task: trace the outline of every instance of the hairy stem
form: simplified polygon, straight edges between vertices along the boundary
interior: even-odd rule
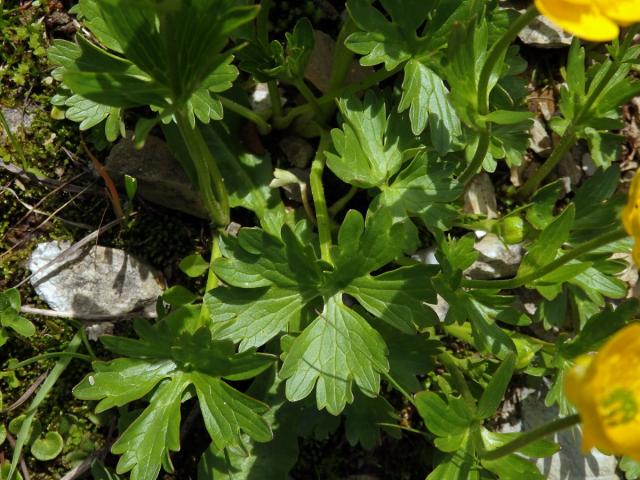
[[[332,244],[331,225],[325,197],[324,188],[322,179],[325,163],[325,151],[329,143],[329,136],[324,132],[321,137],[317,152],[315,158],[312,163],[310,178],[310,182],[312,194],[316,212],[316,217],[320,246],[322,260],[332,264],[331,249]]]
[[[228,196],[221,173],[197,125],[191,126],[185,113],[179,110],[176,114],[176,122],[180,133],[196,170],[199,189],[212,220],[218,226],[226,226],[230,220],[230,210]]]
[[[205,294],[211,290],[219,286],[219,281],[213,269],[213,262],[217,259],[221,257],[221,252],[219,244],[219,232],[212,231],[211,246],[210,259],[206,285],[204,292]],[[200,319],[203,321],[207,321],[210,316],[210,313],[204,301],[203,301],[200,312]]]

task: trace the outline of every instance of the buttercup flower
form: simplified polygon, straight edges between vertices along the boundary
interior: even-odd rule
[[[583,438],[582,450],[586,453],[594,447],[609,454],[626,455],[640,462],[640,383],[640,323],[634,323],[617,332],[596,355],[580,357],[574,367],[568,371],[565,380],[565,390],[567,397],[577,408],[581,418]]]
[[[633,237],[635,241],[632,253],[635,264],[640,267],[640,173],[636,173],[634,177],[629,191],[627,203],[622,212],[622,222],[627,233]]]
[[[640,21],[640,0],[534,0],[538,11],[568,32],[580,38],[591,41],[611,41],[619,36],[619,26],[626,26]]]

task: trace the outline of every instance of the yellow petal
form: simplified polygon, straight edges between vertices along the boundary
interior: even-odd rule
[[[618,24],[624,26],[632,24],[640,21],[640,0],[596,0],[594,2],[603,14]]]
[[[599,9],[594,6],[593,2],[586,3],[566,0],[535,0],[535,5],[539,11],[553,22],[564,29],[580,38],[591,41],[609,41],[618,37],[619,29],[617,25],[611,20],[601,13]]]

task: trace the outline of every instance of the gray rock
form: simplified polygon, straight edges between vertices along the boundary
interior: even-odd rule
[[[155,301],[162,292],[164,284],[158,272],[122,250],[98,246],[92,246],[72,253],[49,267],[42,269],[69,247],[69,243],[54,241],[39,244],[33,252],[28,262],[28,268],[34,275],[31,282],[39,296],[55,311],[68,312],[78,315],[118,315],[144,309],[154,310]]]
[[[495,191],[493,183],[487,173],[483,172],[475,176],[466,189],[464,195],[464,212],[483,215],[490,219],[498,217],[497,208],[497,203]]]
[[[516,274],[522,259],[523,253],[523,249],[520,244],[512,245],[505,245],[496,234],[489,233],[482,238],[474,247],[480,254],[478,258],[464,273],[468,276],[474,279],[495,279],[511,277]]]
[[[144,199],[170,209],[177,210],[204,219],[208,218],[208,214],[200,198],[197,188],[192,184],[165,142],[155,136],[148,136],[145,145],[141,150],[136,150],[131,139],[121,139],[112,149],[106,161],[106,167],[115,182],[121,186],[125,183],[123,179],[125,174],[130,175],[138,180],[138,194]]]
[[[563,48],[570,45],[573,37],[554,24],[549,20],[543,16],[539,16],[526,27],[518,35],[519,39],[525,44],[542,48]]]
[[[536,465],[547,480],[619,480],[620,478],[616,472],[618,462],[616,457],[603,454],[597,450],[593,450],[587,455],[583,455],[580,447],[582,439],[580,430],[578,427],[555,434],[552,440],[560,444],[561,450],[552,456],[535,460]],[[503,408],[503,416],[513,415],[515,422],[503,425],[499,430],[503,432],[514,432],[529,431],[543,424],[559,418],[558,407],[547,407],[543,402],[548,390],[545,385],[538,389],[526,388],[520,388],[514,394],[511,400],[505,401]]]

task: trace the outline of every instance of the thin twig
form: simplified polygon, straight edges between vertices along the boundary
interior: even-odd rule
[[[36,275],[48,269],[55,264],[60,262],[74,253],[80,250],[88,244],[97,239],[100,235],[121,223],[124,219],[115,219],[91,233],[62,252],[52,260],[36,271],[32,273],[15,285],[13,288],[18,288],[24,284]],[[136,214],[135,212],[130,215],[130,217]]]
[[[115,314],[87,314],[69,311],[57,311],[37,308],[31,306],[25,305],[20,307],[20,312],[27,314],[38,315],[56,318],[64,318],[78,320],[93,321],[97,322],[102,321],[111,321],[126,320],[136,318],[157,318],[157,312],[143,310],[113,315]]]
[[[81,192],[75,195],[68,201],[58,208],[52,213],[49,216],[33,229],[34,232],[41,228],[49,222],[57,213],[61,211],[74,201],[77,197],[81,195]],[[26,240],[23,240],[14,245],[7,251],[0,255],[0,260],[7,257],[11,252],[26,242]],[[18,284],[21,285],[22,283]]]
[[[76,193],[81,191],[85,194],[89,194],[97,196],[106,196],[106,193],[101,189],[92,186],[88,190],[86,187],[70,184],[66,184],[67,182],[60,181],[44,177],[38,177],[30,173],[25,171],[16,165],[4,162],[0,159],[0,169],[4,170],[16,176],[21,180],[28,182],[36,182],[49,187],[59,187],[64,184],[63,190]]]
[[[22,396],[4,410],[5,412],[9,412],[17,408],[24,403],[30,398],[40,385],[48,376],[49,372],[45,372],[38,377],[33,384],[29,386],[29,387]]]
[[[55,215],[51,213],[43,211],[38,209],[37,206],[33,206],[21,200],[17,193],[12,189],[8,187],[0,186],[0,190],[6,191],[13,195],[20,204],[28,210],[28,213],[20,220],[14,224],[13,229],[20,225],[28,216],[34,213],[56,219],[62,222],[76,227],[85,229],[89,230],[93,228],[93,227],[87,224],[71,221]],[[8,233],[4,235],[6,236]]]

